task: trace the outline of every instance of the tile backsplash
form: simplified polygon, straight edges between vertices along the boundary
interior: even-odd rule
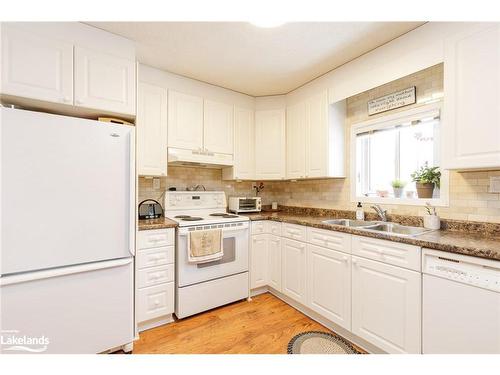
[[[216,190],[226,192],[227,197],[234,195],[244,195],[242,196],[254,195],[251,182],[246,181],[242,182],[226,181],[222,181],[222,171],[219,169],[192,167],[168,166],[168,177],[160,177],[160,189],[153,189],[153,178],[140,177],[138,184],[138,201],[140,202],[145,199],[152,199],[159,200],[165,190],[171,187],[175,187],[179,190],[184,191],[187,187],[200,184],[205,186],[206,190]],[[160,202],[163,207],[163,202],[161,198]]]
[[[489,177],[500,176],[500,170],[494,171],[450,172],[449,207],[438,208],[439,215],[444,218],[451,219],[500,223],[500,193],[488,193]],[[261,195],[265,205],[277,200],[280,205],[354,210],[356,204],[350,201],[350,182],[348,177],[344,179],[326,179],[295,181],[267,181]],[[443,64],[434,66],[387,84],[359,94],[347,99],[347,128],[356,123],[368,119],[367,108],[367,101],[411,86],[416,86],[417,103],[412,106],[423,105],[430,101],[439,100],[443,95]],[[250,182],[223,181],[220,169],[179,167],[169,166],[168,177],[161,178],[161,185],[159,190],[153,189],[153,179],[139,178],[139,201],[148,198],[158,199],[165,189],[174,185],[179,190],[185,190],[186,186],[202,184],[209,190],[223,190],[229,196],[233,195],[254,196]],[[409,215],[422,215],[425,211],[423,207],[399,205],[384,205],[392,214]],[[349,171],[349,129],[346,129],[346,171]],[[409,109],[411,105],[390,112],[403,111]],[[381,113],[370,118],[385,116]],[[365,210],[369,210],[369,205],[365,204]]]

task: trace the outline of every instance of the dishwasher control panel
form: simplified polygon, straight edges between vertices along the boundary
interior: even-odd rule
[[[424,249],[422,253],[422,265],[423,273],[486,289],[491,290],[496,292],[500,292],[500,261],[491,260],[442,252],[428,249]]]

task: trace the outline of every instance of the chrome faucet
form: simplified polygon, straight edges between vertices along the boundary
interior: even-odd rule
[[[370,207],[373,208],[381,220],[385,222],[387,221],[387,211],[383,209],[382,209],[380,205],[374,205]]]

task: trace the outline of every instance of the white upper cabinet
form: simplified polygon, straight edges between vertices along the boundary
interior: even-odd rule
[[[324,177],[329,176],[328,166],[330,161],[329,158],[329,145],[328,118],[328,96],[326,91],[307,99],[306,103],[307,119],[306,135],[305,138],[307,153],[306,164],[306,177]]]
[[[255,151],[256,179],[271,180],[284,179],[286,171],[285,146],[285,110],[258,110],[255,114]]]
[[[286,178],[291,179],[333,177],[345,177],[344,165],[345,157],[344,153],[345,133],[345,101],[329,105],[328,100],[328,92],[325,90],[287,107],[287,120],[286,129],[287,169]]]
[[[127,59],[79,47],[75,47],[75,105],[88,108],[99,109],[120,113],[129,114],[135,114],[135,62]]]
[[[234,107],[234,166],[223,170],[223,179],[228,180],[234,179],[239,180],[247,180],[255,178],[255,133],[254,110],[238,107]]]
[[[444,70],[444,115],[442,128],[443,168],[453,169],[494,168],[500,167],[500,27],[498,23],[492,23],[473,27],[444,41],[445,43]]]
[[[203,109],[203,99],[197,96],[189,95],[169,90],[168,103],[168,147],[172,147],[177,148],[193,150],[201,150],[203,147],[203,122],[204,118]]]
[[[234,106],[223,103],[210,100],[205,100],[204,103],[204,147],[206,151],[217,153],[229,154],[233,155],[233,133],[234,131],[233,118]]]
[[[305,137],[306,121],[306,108],[305,103],[301,102],[287,108],[286,127],[286,179],[294,179],[305,178],[306,172],[306,141]]]
[[[307,301],[306,294],[306,245],[305,243],[289,239],[282,239],[282,250],[281,254],[282,260],[282,276],[281,285],[283,293],[296,301],[305,305]]]
[[[2,45],[1,92],[4,94],[66,104],[73,104],[73,44],[49,38],[39,34],[24,31],[4,24],[2,28]]]
[[[351,256],[347,254],[322,247],[309,244],[307,246],[307,266],[308,306],[318,313],[348,330],[351,330],[351,266],[350,262]]]
[[[352,332],[389,353],[405,353],[416,354],[421,352],[421,273],[370,260],[353,256],[352,261]]]
[[[138,108],[136,129],[137,145],[137,173],[140,175],[153,176],[167,176],[167,89],[161,87],[139,82],[138,89]]]

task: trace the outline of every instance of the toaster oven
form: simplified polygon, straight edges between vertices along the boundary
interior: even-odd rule
[[[261,212],[261,197],[229,197],[229,211],[238,214],[238,213],[253,212]]]

